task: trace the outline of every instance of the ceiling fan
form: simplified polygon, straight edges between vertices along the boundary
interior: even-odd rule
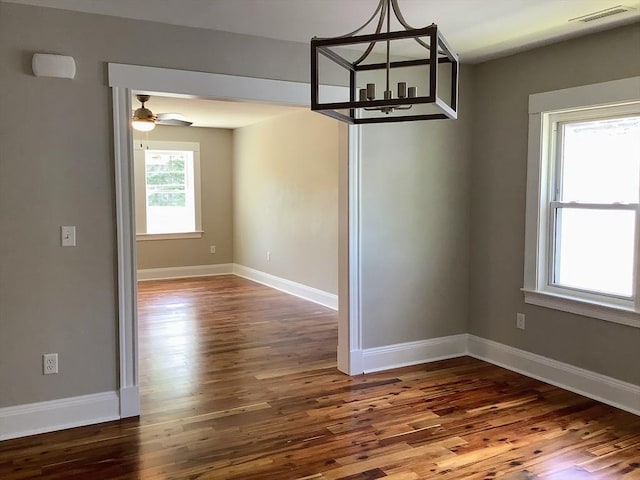
[[[141,104],[141,107],[135,110],[132,119],[132,127],[137,130],[142,131],[151,131],[157,125],[184,126],[191,126],[193,122],[188,121],[182,114],[176,113],[158,113],[156,116],[152,111],[145,107],[145,103],[150,100],[150,95],[138,94],[135,96]]]

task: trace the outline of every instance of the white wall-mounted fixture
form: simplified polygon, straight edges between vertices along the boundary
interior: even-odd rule
[[[57,55],[51,54],[35,53],[32,58],[32,69],[35,76],[40,77],[52,77],[74,79],[76,72],[76,66],[74,58],[70,56]]]

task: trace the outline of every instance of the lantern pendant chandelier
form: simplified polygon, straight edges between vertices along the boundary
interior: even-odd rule
[[[319,112],[350,124],[362,124],[457,118],[458,88],[458,58],[435,24],[419,29],[412,28],[405,20],[398,6],[398,0],[379,0],[379,4],[371,17],[363,26],[348,34],[333,38],[322,38],[314,37],[311,41],[311,110]],[[335,78],[344,78],[345,72],[349,77],[348,99],[325,98],[336,94],[326,84],[337,83]],[[402,56],[394,51],[396,57],[392,58],[392,45],[407,44],[407,40],[414,40],[418,46],[417,52],[411,52]],[[392,9],[397,22],[405,29],[391,32],[391,13]],[[377,25],[373,34],[359,34],[377,18]],[[376,98],[376,80],[384,85],[383,98]],[[397,89],[392,90],[391,79],[398,80]],[[375,48],[379,42],[384,48]],[[418,85],[406,87],[410,82]],[[386,22],[386,31],[381,31]]]

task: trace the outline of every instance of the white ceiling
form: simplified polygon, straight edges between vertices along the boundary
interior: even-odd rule
[[[407,23],[419,28],[436,22],[464,63],[475,63],[557,40],[640,20],[640,0],[398,0]],[[14,3],[28,4],[218,30],[306,43],[314,36],[329,37],[345,34],[358,28],[374,11],[379,0],[52,0],[2,0]],[[570,19],[619,5],[633,7],[633,11],[587,23],[569,22]]]
[[[183,115],[186,120],[193,122],[193,127],[231,128],[230,129],[242,127],[270,119],[285,114],[302,111],[307,108],[288,106],[204,99],[198,98],[179,98],[167,96],[152,95],[149,101],[144,105],[155,114],[162,113],[178,113]],[[138,108],[139,103],[135,97],[131,100],[133,109]]]

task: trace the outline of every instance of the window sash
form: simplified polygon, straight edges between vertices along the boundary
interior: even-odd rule
[[[621,118],[627,116],[637,116],[637,106],[631,112],[626,107],[621,111],[614,111],[610,108],[601,108],[552,114],[548,114],[548,124],[550,139],[547,152],[549,163],[548,177],[547,230],[548,234],[544,260],[546,269],[544,289],[553,293],[576,296],[591,300],[615,304],[627,307],[636,308],[637,298],[637,285],[640,272],[640,260],[637,255],[640,247],[640,203],[612,203],[568,202],[558,200],[562,197],[564,157],[564,125],[571,123],[589,122],[602,119]],[[623,211],[635,210],[635,222],[633,262],[632,292],[631,296],[625,296],[585,289],[559,284],[555,280],[559,275],[560,256],[557,251],[560,239],[557,231],[558,225],[558,211],[564,208],[594,210]]]
[[[640,247],[640,203],[634,204],[600,204],[552,201],[549,205],[547,250],[546,289],[556,293],[566,293],[579,294],[590,300],[601,301],[606,301],[626,307],[634,307],[636,301],[637,283],[640,272],[638,252]],[[559,276],[560,258],[557,252],[561,237],[558,231],[558,211],[564,208],[577,210],[596,211],[635,211],[635,227],[633,243],[633,266],[631,295],[627,296],[587,289],[566,285],[556,282]]]
[[[625,106],[623,107],[606,107],[596,108],[584,111],[570,112],[551,114],[551,135],[552,141],[549,153],[552,167],[551,172],[551,176],[549,184],[554,186],[553,191],[550,191],[550,199],[557,201],[563,198],[564,160],[564,149],[565,143],[564,139],[565,131],[564,127],[568,125],[573,125],[583,123],[590,123],[596,121],[602,121],[640,116],[640,112],[637,107]],[[640,199],[640,172],[639,171],[638,186],[638,199]],[[588,203],[586,202],[575,202],[578,203]],[[619,202],[611,202],[618,204]]]
[[[640,211],[640,203],[597,203],[575,202],[550,201],[550,206],[552,209],[557,208],[571,208],[580,209],[603,210],[629,210]]]

